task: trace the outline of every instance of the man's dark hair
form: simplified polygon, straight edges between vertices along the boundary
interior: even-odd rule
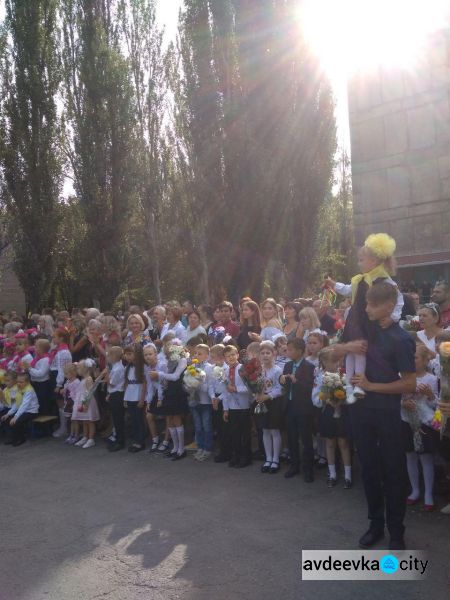
[[[295,338],[293,339],[288,341],[288,346],[291,346],[297,350],[301,350],[301,351],[305,352],[306,346],[305,341],[301,338]]]
[[[397,288],[393,285],[389,283],[384,282],[380,282],[375,284],[370,287],[368,291],[366,296],[367,300],[376,305],[382,304],[386,302],[392,302],[395,304],[397,300]]]

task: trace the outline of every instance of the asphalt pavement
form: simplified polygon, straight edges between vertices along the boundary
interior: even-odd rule
[[[305,484],[299,476],[287,481],[282,474],[261,474],[259,461],[245,469],[233,469],[210,462],[198,463],[191,456],[175,463],[161,457],[126,452],[108,453],[103,442],[91,449],[67,447],[59,441],[48,438],[30,441],[18,448],[0,446],[0,600],[198,600],[347,599],[353,596],[371,600],[449,598],[450,517],[437,512],[428,514],[416,507],[408,509],[406,540],[409,548],[427,550],[430,562],[429,578],[419,582],[310,582],[301,580],[301,549],[357,549],[356,542],[367,526],[365,502],[360,481],[350,490],[343,490],[341,479],[336,489],[327,489],[325,472],[320,472],[313,484]]]

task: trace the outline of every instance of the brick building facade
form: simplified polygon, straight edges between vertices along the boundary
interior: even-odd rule
[[[444,277],[450,280],[450,27],[430,36],[426,49],[412,69],[395,69],[379,68],[371,73],[357,76],[349,84],[349,107],[355,222],[357,243],[361,244],[369,232],[386,231],[396,239],[400,282],[405,283],[413,280],[418,284]]]

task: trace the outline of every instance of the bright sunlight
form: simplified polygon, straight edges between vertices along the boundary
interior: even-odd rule
[[[325,67],[333,79],[347,78],[358,71],[367,70],[376,65],[407,67],[413,64],[419,54],[428,33],[448,24],[449,11],[449,0],[303,0],[299,15],[307,38],[320,57]]]

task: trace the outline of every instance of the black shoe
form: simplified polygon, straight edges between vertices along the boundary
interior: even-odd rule
[[[214,462],[217,463],[221,463],[228,462],[230,461],[230,457],[222,454],[219,454],[214,457]]]
[[[265,462],[261,468],[261,472],[264,473],[269,473],[271,469],[271,464],[270,462]]]
[[[352,486],[352,481],[348,479],[345,479],[344,485],[344,489],[350,489]]]
[[[299,474],[300,471],[298,467],[292,466],[290,466],[288,470],[285,472],[284,477],[287,478],[291,478]]]
[[[359,543],[359,547],[364,548],[362,549],[367,549],[371,547],[384,537],[384,529],[369,528],[369,530],[360,538]]]
[[[228,463],[228,467],[232,468],[237,466],[235,465],[237,465],[239,461],[237,459],[231,458]]]
[[[181,454],[176,453],[172,458],[171,460],[173,461],[177,461],[182,459],[186,457],[187,456],[187,452],[185,451]]]
[[[335,487],[337,483],[337,479],[332,477],[328,477],[327,482],[327,487],[331,488]]]
[[[303,476],[304,482],[308,483],[312,483],[314,480],[314,475],[312,471],[305,471]]]
[[[22,439],[17,440],[14,442],[12,442],[12,445],[13,447],[17,447],[25,443],[26,439],[22,438]]]
[[[406,548],[405,542],[403,538],[391,538],[389,544],[389,550],[405,550]]]
[[[240,461],[239,462],[239,463],[234,466],[237,468],[244,468],[252,464],[252,460],[250,459],[245,459]]]
[[[279,462],[272,462],[271,465],[270,470],[270,474],[275,474],[280,470],[280,466]]]
[[[116,443],[111,443],[108,447],[108,451],[111,452],[115,452],[123,449],[124,448],[124,444],[122,444],[115,442]]]

